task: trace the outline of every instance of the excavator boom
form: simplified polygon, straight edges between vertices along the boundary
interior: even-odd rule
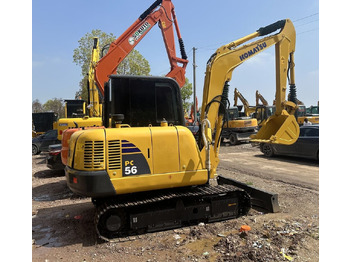
[[[275,45],[276,66],[276,108],[275,115],[271,117],[262,127],[258,133],[252,137],[254,142],[265,142],[272,143],[291,144],[295,142],[299,135],[299,127],[293,115],[296,105],[289,101],[285,101],[286,93],[287,72],[290,70],[290,87],[295,89],[294,70],[294,57],[296,33],[292,23],[289,19],[285,19],[261,28],[255,32],[221,47],[212,55],[207,64],[204,86],[201,117],[203,133],[203,137],[210,139],[211,132],[215,130],[215,138],[214,147],[210,149],[210,155],[214,155],[215,162],[211,167],[211,176],[216,173],[216,169],[220,142],[220,136],[223,124],[223,119],[226,105],[228,90],[228,83],[231,79],[233,70],[241,64],[256,55],[270,47]],[[257,37],[268,35],[280,29],[279,33],[271,35],[253,42],[243,45],[242,44]],[[202,150],[207,150],[204,145]]]
[[[101,117],[102,115],[102,106],[100,106],[99,99],[99,95],[95,80],[95,70],[96,64],[100,59],[100,54],[99,41],[97,37],[94,38],[94,43],[92,51],[88,76],[88,100],[89,116],[92,117]]]
[[[158,23],[161,30],[168,56],[171,68],[170,72],[166,76],[173,78],[178,82],[181,88],[185,83],[185,70],[188,62],[180,32],[175,14],[174,7],[171,0],[157,0],[144,12],[140,16],[119,38],[112,42],[106,55],[97,63],[95,71],[95,77],[98,87],[102,94],[104,94],[104,83],[108,81],[110,74],[115,74],[118,66],[131,51],[137,45],[156,23]],[[181,58],[177,57],[176,54],[174,36],[174,27],[178,37],[181,54]],[[177,65],[182,63],[182,66]]]

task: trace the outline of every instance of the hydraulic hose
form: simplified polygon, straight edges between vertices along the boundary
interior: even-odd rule
[[[184,43],[182,38],[180,38],[179,41],[179,45],[182,59],[188,60],[187,59],[187,55],[185,51]]]
[[[210,158],[210,144],[207,137],[206,130],[206,129],[211,129],[210,122],[206,117],[202,122],[202,137],[204,144],[206,152],[206,159],[205,164],[208,171],[209,172],[211,167]]]
[[[162,0],[156,0],[149,8],[140,15],[139,20],[141,20],[141,21],[149,14],[150,14],[152,10],[162,3]]]
[[[259,34],[259,36],[264,36],[269,34],[279,29],[282,29],[284,26],[286,22],[285,18],[284,20],[280,20],[274,23],[264,27],[259,28],[257,31]]]

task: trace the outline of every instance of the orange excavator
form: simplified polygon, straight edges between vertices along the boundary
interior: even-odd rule
[[[101,95],[104,96],[104,85],[109,80],[109,76],[115,73],[119,65],[123,60],[135,47],[157,22],[162,33],[163,39],[170,64],[170,72],[165,76],[174,78],[181,88],[185,83],[185,72],[188,61],[175,13],[174,6],[170,0],[157,0],[145,11],[138,18],[121,36],[110,44],[108,52],[98,62],[90,64],[95,68],[89,71],[94,72],[94,79],[95,83],[98,88]],[[64,131],[62,137],[62,144],[61,159],[63,164],[67,165],[68,146],[71,135],[76,131],[80,130],[81,127],[78,122],[78,128],[73,128],[73,126]],[[174,30],[176,31],[181,55],[181,58],[176,55]]]
[[[174,6],[170,0],[157,0],[144,12],[140,16],[119,38],[112,42],[106,55],[96,64],[95,73],[95,79],[98,87],[102,94],[104,94],[104,83],[108,81],[108,76],[116,72],[117,67],[122,61],[150,30],[157,22],[161,31],[168,56],[171,68],[170,72],[166,76],[175,79],[181,88],[185,83],[185,70],[188,63],[183,41],[180,32],[177,20],[175,15]],[[174,27],[177,34],[181,54],[181,58],[176,56],[174,33]],[[182,66],[177,65],[182,63]]]

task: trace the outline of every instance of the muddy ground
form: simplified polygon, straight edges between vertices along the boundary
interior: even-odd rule
[[[63,172],[52,171],[46,167],[44,154],[32,156],[32,261],[220,261],[319,261],[319,222],[318,163],[312,160],[284,157],[266,158],[260,153],[259,149],[248,144],[243,144],[236,146],[222,145],[220,154],[219,174],[236,179],[265,190],[279,194],[280,213],[268,214],[252,209],[247,216],[232,220],[208,224],[201,224],[194,226],[120,239],[118,242],[107,243],[98,238],[95,232],[93,223],[94,209],[90,199],[77,196],[67,188]],[[242,225],[249,225],[252,229],[247,232],[239,232]]]

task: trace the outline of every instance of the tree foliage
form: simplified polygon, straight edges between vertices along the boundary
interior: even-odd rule
[[[146,76],[150,75],[150,71],[151,71],[149,63],[137,50],[133,49],[130,53],[121,63],[118,67],[117,70],[117,74],[138,75],[146,75]]]
[[[58,114],[58,118],[64,117],[65,110],[64,107],[64,100],[61,98],[55,98],[48,100],[42,107],[44,112],[55,112]]]
[[[190,107],[193,103],[193,101],[191,101],[192,95],[193,93],[192,88],[192,84],[190,83],[188,78],[185,79],[185,84],[181,89],[181,96],[183,105],[183,109],[188,112],[190,111]]]
[[[95,29],[90,32],[92,33],[87,33],[82,37],[78,40],[79,46],[73,50],[73,62],[80,66],[81,66],[81,72],[82,76],[88,75],[90,62],[91,57],[91,53],[94,41],[93,40],[94,36],[99,38],[99,45],[102,51],[104,46],[106,46],[113,42],[116,38],[112,33],[108,34],[98,29]]]
[[[34,99],[36,100],[32,101],[32,113],[38,113],[43,112],[43,110],[42,105],[38,99]]]

